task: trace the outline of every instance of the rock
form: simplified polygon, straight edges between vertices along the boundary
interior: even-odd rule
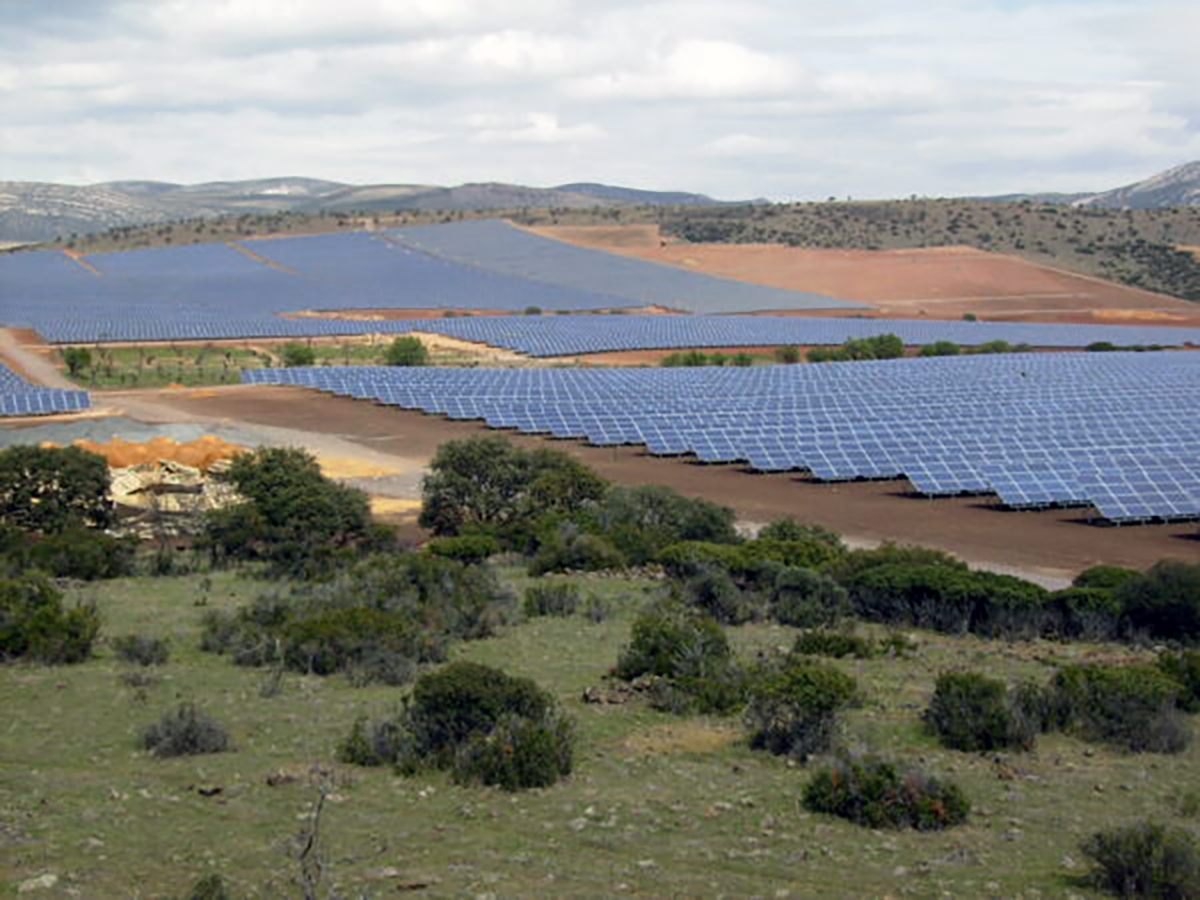
[[[574,819],[568,823],[568,826],[572,831],[579,832],[583,831],[588,825],[588,819],[581,817]]]
[[[18,893],[23,894],[41,890],[51,889],[57,885],[59,878],[56,874],[50,873],[45,874],[32,878],[20,883],[18,887]]]

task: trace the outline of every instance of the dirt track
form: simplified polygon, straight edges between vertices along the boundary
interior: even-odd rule
[[[553,445],[578,457],[609,479],[626,484],[659,483],[733,507],[744,520],[763,522],[785,515],[830,526],[857,540],[917,543],[942,548],[969,560],[1059,576],[1099,563],[1145,567],[1166,556],[1200,562],[1200,532],[1196,524],[1114,528],[1089,524],[1086,510],[1007,512],[994,508],[990,497],[925,500],[911,496],[904,481],[819,485],[788,474],[751,474],[734,465],[711,466],[649,456],[637,448],[593,448],[574,441],[552,441]],[[135,416],[195,418],[285,429],[308,444],[321,445],[331,440],[364,448],[368,453],[419,465],[429,460],[443,441],[489,431],[482,424],[451,421],[365,402],[335,398],[296,388],[244,386],[203,391],[141,392],[110,396],[112,405],[123,405]],[[511,434],[514,441],[530,447],[544,443],[543,439]]]
[[[782,288],[811,291],[874,305],[884,316],[957,319],[970,312],[985,318],[1089,322],[1200,325],[1200,312],[1194,303],[967,247],[880,251],[852,250],[815,250],[763,244],[692,244],[663,241],[655,225],[620,227],[547,227],[532,230],[544,236],[700,272]]]

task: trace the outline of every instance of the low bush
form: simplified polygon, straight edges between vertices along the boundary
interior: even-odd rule
[[[225,752],[231,748],[227,731],[218,721],[189,703],[183,703],[174,710],[167,713],[156,723],[144,729],[140,741],[141,746],[156,756],[162,758]]]
[[[394,655],[414,661],[437,661],[444,657],[444,643],[418,626],[402,613],[362,606],[324,609],[291,621],[278,631],[284,664],[291,670],[321,676],[354,670],[360,675],[381,655]]]
[[[837,532],[820,525],[801,523],[789,516],[773,521],[759,531],[756,538],[763,541],[804,542],[816,540],[840,551],[846,549],[841,537]]]
[[[281,361],[285,367],[300,367],[313,366],[316,361],[316,354],[314,349],[309,345],[297,342],[288,342],[281,348]]]
[[[1057,673],[1052,682],[1055,720],[1059,726],[1076,732],[1086,739],[1108,742],[1135,751],[1177,753],[1187,748],[1191,739],[1190,726],[1175,707],[1182,690],[1179,683],[1154,666],[1120,666],[1082,665],[1064,668]]]
[[[68,609],[64,607],[62,594],[43,576],[35,574],[0,580],[0,662],[25,657],[46,664],[67,664],[81,662],[89,657],[100,630],[99,616],[93,606],[78,606]]]
[[[936,683],[935,690],[924,716],[926,723],[944,746],[967,752],[987,751],[1011,747],[1030,749],[1040,728],[1034,716],[1014,714],[1014,706],[1005,683],[973,672],[948,672],[940,675]]]
[[[169,646],[165,640],[149,636],[132,634],[113,638],[109,643],[118,658],[127,663],[139,665],[146,667],[166,664],[169,657]]]
[[[356,765],[394,765],[406,775],[426,769],[449,769],[457,782],[495,784],[509,790],[548,786],[571,772],[575,741],[573,723],[559,712],[553,698],[529,679],[512,677],[498,670],[475,663],[454,663],[419,678],[406,705],[390,717],[373,722],[361,718],[338,748],[339,759]]]
[[[523,606],[525,614],[529,617],[552,616],[566,617],[574,614],[580,605],[581,599],[578,586],[571,583],[557,582],[535,584],[526,589]]]
[[[1105,565],[1097,565],[1089,568],[1081,572],[1072,582],[1072,587],[1113,591],[1129,580],[1140,575],[1137,570],[1117,566]]]
[[[914,771],[901,771],[895,764],[874,758],[855,759],[843,758],[816,773],[803,792],[803,804],[809,811],[834,815],[868,828],[911,828],[921,831],[935,831],[955,826],[965,821],[969,813],[970,803],[958,785]]]
[[[233,896],[226,883],[219,874],[214,873],[202,877],[193,884],[186,900],[232,900]]]
[[[641,486],[617,486],[610,488],[595,511],[597,530],[633,565],[642,565],[652,560],[665,548],[674,543],[689,541],[732,544],[738,542],[734,511],[700,498],[685,497],[667,486],[645,485]]]
[[[707,569],[700,572],[683,584],[680,589],[681,598],[684,603],[720,623],[732,625],[742,624],[756,617],[757,608],[756,599],[741,590],[726,571],[719,569]]]
[[[574,522],[564,522],[559,524],[540,542],[540,546],[529,567],[529,573],[535,577],[554,572],[597,571],[623,568],[626,563],[625,558],[606,537],[582,530]]]
[[[789,657],[778,663],[769,665],[758,674],[750,688],[745,717],[752,747],[804,761],[811,755],[824,752],[831,747],[837,725],[838,713],[857,702],[859,697],[856,681],[839,670],[798,657]]]
[[[769,617],[782,624],[804,628],[827,627],[835,625],[851,611],[847,591],[835,581],[822,573],[803,568],[788,567],[779,571],[772,586],[769,602]]]
[[[857,636],[838,632],[820,631],[807,631],[798,635],[791,652],[796,655],[821,656],[831,658],[842,658],[850,656],[860,659],[866,659],[876,655],[876,649],[873,643],[867,639]]]
[[[1083,852],[1096,866],[1090,878],[1095,887],[1121,898],[1161,898],[1165,900],[1186,900],[1200,896],[1200,849],[1194,836],[1185,830],[1148,821],[1099,831],[1091,835],[1082,845]]]
[[[1125,629],[1129,634],[1149,636],[1154,639],[1193,642],[1200,641],[1200,564],[1190,564],[1174,561],[1163,561],[1156,564],[1143,574],[1128,578],[1115,589],[1115,595],[1122,608]]]
[[[1060,637],[1093,641],[1113,640],[1119,635],[1121,620],[1121,606],[1111,590],[1106,588],[1073,586],[1050,594],[1047,602],[1054,612],[1055,624],[1054,629]]]
[[[570,774],[573,764],[575,737],[572,721],[556,713],[537,720],[513,716],[502,718],[490,732],[477,732],[457,751],[451,772],[453,780],[461,784],[481,783],[487,785],[497,785],[509,791],[550,786]]]
[[[46,535],[32,542],[28,550],[28,565],[42,570],[55,577],[88,580],[109,579],[133,575],[138,541],[134,538],[117,538],[100,531],[76,528],[56,534]]]
[[[1186,650],[1177,652],[1168,652],[1161,654],[1157,661],[1158,668],[1180,685],[1181,689],[1177,702],[1180,708],[1190,713],[1200,713],[1200,650]]]
[[[728,712],[741,705],[745,698],[745,677],[736,664],[726,636],[719,624],[709,617],[675,603],[660,603],[642,612],[633,623],[630,643],[623,650],[613,673],[618,677],[628,681],[645,675],[661,679],[652,702],[656,707],[678,713],[695,711],[717,713]]]
[[[482,534],[468,534],[452,537],[435,538],[425,545],[425,549],[431,554],[467,564],[480,563],[501,551],[500,543],[493,536]]]

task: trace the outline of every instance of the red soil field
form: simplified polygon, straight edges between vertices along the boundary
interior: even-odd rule
[[[663,240],[656,225],[613,227],[544,227],[531,230],[544,236],[713,275],[789,289],[810,291],[872,304],[883,317],[957,319],[968,313],[995,320],[1060,321],[1092,323],[1200,326],[1200,310],[1194,303],[967,247],[879,251],[851,250],[817,250],[758,244],[690,244]],[[822,315],[845,314],[826,311]]]

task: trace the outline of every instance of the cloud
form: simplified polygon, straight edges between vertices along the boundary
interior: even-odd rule
[[[0,0],[6,26],[0,36],[0,170],[10,179],[81,181],[138,178],[191,181],[296,173],[345,181],[444,183],[501,179],[536,184],[597,180],[700,191],[723,197],[895,196],[1035,190],[1091,190],[1133,180],[1200,155],[1200,54],[1194,53],[1200,6],[1183,0],[935,0],[902,8],[885,0],[608,0],[338,0],[74,0],[34,3]]]

